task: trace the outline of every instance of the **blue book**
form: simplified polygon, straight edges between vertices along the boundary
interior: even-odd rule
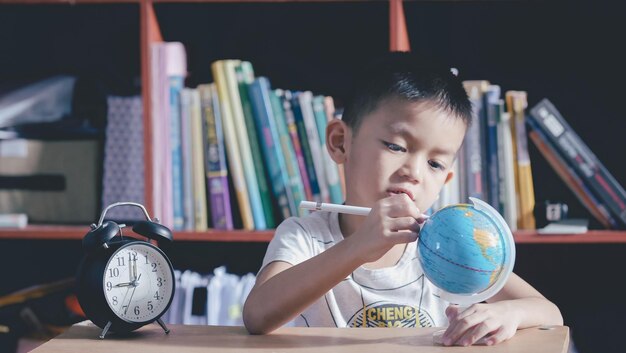
[[[293,216],[299,215],[304,216],[307,211],[299,208],[300,202],[305,200],[305,190],[303,180],[301,176],[296,153],[291,139],[286,117],[280,97],[284,94],[282,90],[272,90],[270,96],[274,117],[281,146],[289,179],[289,185],[291,189],[292,200],[289,205],[290,211]]]
[[[291,215],[290,204],[294,204],[293,197],[289,184],[289,178],[281,148],[270,97],[270,84],[268,79],[264,77],[257,77],[248,87],[248,91],[260,147],[264,157],[269,176],[271,186],[278,208],[283,219],[287,218]]]
[[[316,172],[306,127],[304,121],[302,109],[298,96],[302,93],[298,92],[293,94],[291,104],[296,125],[298,137],[302,148],[302,152],[309,181],[312,194],[313,200],[319,202],[323,202],[322,198],[319,183]]]
[[[180,93],[184,86],[184,78],[179,76],[169,76],[170,96],[170,135],[172,159],[172,175],[174,223],[174,230],[184,230],[184,209],[183,200],[184,194],[183,175],[181,134],[182,134],[180,114],[181,110]]]
[[[313,96],[313,111],[319,138],[320,147],[324,168],[327,185],[331,204],[332,203],[340,204],[344,202],[337,165],[331,158],[326,147],[326,139],[325,141],[326,128],[328,121],[324,106],[324,95]]]

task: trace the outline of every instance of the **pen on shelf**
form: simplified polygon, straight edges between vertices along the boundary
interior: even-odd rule
[[[311,201],[301,201],[299,208],[318,211],[333,212],[363,216],[367,216],[370,212],[372,208],[355,206],[337,204],[317,202]],[[425,219],[429,218],[429,215],[422,214],[422,217]]]

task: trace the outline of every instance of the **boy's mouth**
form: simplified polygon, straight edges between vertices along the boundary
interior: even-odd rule
[[[387,189],[387,193],[391,195],[392,194],[401,194],[403,193],[407,195],[413,201],[415,201],[415,198],[411,191],[408,190],[403,188],[389,188],[391,189]]]

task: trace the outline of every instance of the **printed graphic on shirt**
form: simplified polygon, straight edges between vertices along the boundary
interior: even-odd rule
[[[376,302],[362,308],[352,316],[348,323],[348,327],[434,327],[434,322],[429,313],[424,310],[419,310],[412,306],[386,302]]]

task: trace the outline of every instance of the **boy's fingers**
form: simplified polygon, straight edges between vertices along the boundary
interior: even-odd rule
[[[416,219],[422,218],[422,215],[418,208],[412,200],[405,194],[398,194],[390,197],[390,202],[389,207],[388,216],[393,217],[412,217]]]
[[[410,217],[401,217],[399,218],[394,218],[390,220],[389,227],[391,231],[396,231],[409,230],[417,233],[419,230],[419,225],[418,221],[414,218]]]

